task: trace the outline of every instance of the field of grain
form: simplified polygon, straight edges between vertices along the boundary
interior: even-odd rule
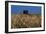
[[[14,15],[16,14],[12,15],[11,16],[11,28],[32,28],[37,27],[41,27],[41,16],[40,15],[36,15],[24,14]]]

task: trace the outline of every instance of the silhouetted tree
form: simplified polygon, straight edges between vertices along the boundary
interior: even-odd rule
[[[28,10],[24,10],[23,13],[24,14],[28,14]]]

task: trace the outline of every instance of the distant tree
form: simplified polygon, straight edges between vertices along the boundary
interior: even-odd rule
[[[28,10],[24,10],[23,13],[24,14],[28,14]]]

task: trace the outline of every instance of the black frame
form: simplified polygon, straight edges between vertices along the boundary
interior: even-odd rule
[[[28,2],[16,1],[5,1],[5,33],[15,33],[26,32],[36,32],[41,31],[45,31],[45,3],[35,2]],[[8,3],[11,2],[16,3],[14,2],[19,3],[27,3],[38,4],[43,4],[44,6],[44,30],[38,30],[26,31],[20,31],[12,32],[8,32]]]

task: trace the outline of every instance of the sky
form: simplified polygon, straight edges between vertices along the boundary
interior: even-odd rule
[[[41,7],[39,6],[21,6],[15,5],[11,5],[11,13],[14,14],[23,14],[24,9],[25,10],[28,10],[28,14],[41,14]]]

